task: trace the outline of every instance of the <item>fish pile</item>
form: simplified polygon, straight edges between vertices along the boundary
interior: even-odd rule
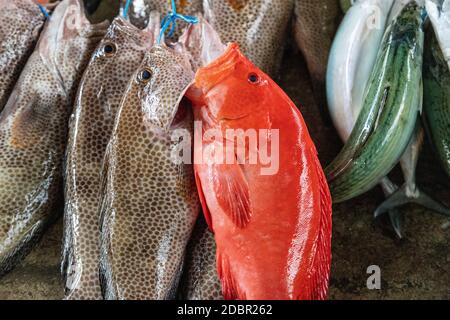
[[[421,191],[416,185],[415,172],[424,134],[420,120],[421,116],[425,117],[429,135],[445,170],[449,173],[448,132],[449,92],[448,88],[449,70],[446,66],[445,54],[448,54],[450,1],[444,0],[439,7],[434,1],[408,0],[403,1],[381,0],[357,0],[347,12],[340,26],[331,48],[327,72],[327,94],[329,110],[334,124],[345,145],[337,157],[325,170],[334,202],[339,203],[356,197],[372,189],[376,184],[380,183],[387,198],[375,211],[375,217],[387,212],[398,236],[402,237],[401,215],[397,207],[406,203],[416,203],[445,216],[450,216],[450,209]],[[406,181],[402,187],[397,186],[386,177],[399,161]],[[428,14],[433,24],[427,26]]]
[[[0,161],[2,205],[0,211],[0,275],[7,273],[25,257],[52,222],[64,211],[62,266],[66,300],[103,299],[322,299],[327,298],[331,261],[331,194],[314,145],[300,111],[268,74],[275,76],[279,66],[287,28],[294,6],[294,1],[275,2],[258,0],[240,1],[126,1],[119,16],[111,22],[90,23],[81,0],[63,0],[55,4],[39,5],[33,0],[0,1],[1,15],[8,9],[7,24],[0,27],[0,57],[10,67],[2,69],[0,128]]]

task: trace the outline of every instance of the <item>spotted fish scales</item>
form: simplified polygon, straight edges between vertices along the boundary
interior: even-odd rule
[[[106,35],[97,48],[85,72],[79,88],[72,118],[67,151],[65,191],[66,204],[65,208],[64,261],[62,265],[66,280],[66,299],[76,300],[83,299],[102,299],[98,273],[99,257],[99,193],[101,185],[100,174],[104,153],[112,131],[116,113],[130,78],[143,60],[144,54],[154,44],[159,32],[159,13],[153,12],[148,27],[141,31],[121,17],[117,17],[112,23]]]
[[[176,150],[182,142],[171,137],[176,128],[185,132],[193,132],[193,117],[182,98],[193,79],[193,72],[187,56],[163,45],[157,45],[152,48],[145,58],[138,72],[132,79],[122,102],[116,121],[111,140],[108,146],[103,173],[105,186],[101,214],[101,284],[106,299],[169,299],[175,296],[184,258],[184,252],[199,212],[199,202],[191,165],[175,162],[172,156],[172,150]]]
[[[91,25],[84,15],[82,3],[78,0],[64,0],[57,7],[42,33],[36,48],[27,63],[0,117],[0,274],[7,272],[23,257],[27,254],[48,226],[58,215],[62,197],[62,167],[67,138],[67,125],[77,86],[83,71],[95,47],[106,31],[106,24]]]
[[[14,86],[20,75],[20,73],[25,65],[27,60],[32,53],[44,23],[45,19],[38,6],[31,0],[0,0],[0,102],[0,110],[2,110]]]
[[[280,66],[286,37],[286,29],[292,15],[294,0],[204,0],[203,4],[205,17],[218,32],[223,42],[235,42],[239,43],[241,50],[254,64],[273,77],[276,75]]]

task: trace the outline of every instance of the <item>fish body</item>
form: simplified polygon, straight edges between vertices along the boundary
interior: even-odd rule
[[[115,117],[123,95],[127,88],[130,79],[142,61],[145,53],[155,42],[159,33],[159,13],[154,13],[147,28],[141,31],[121,17],[117,17],[112,23],[93,55],[80,83],[71,121],[67,151],[65,182],[65,220],[63,272],[66,279],[66,299],[102,299],[98,272],[99,258],[99,212],[101,181],[100,176],[104,155],[114,124]]]
[[[364,103],[354,128],[347,142],[335,160],[327,167],[326,171],[334,201],[341,202],[357,196],[369,190],[391,171],[405,150],[412,136],[421,102],[421,78],[423,43],[424,39],[423,26],[426,16],[424,8],[412,2],[406,5],[398,17],[389,25],[383,38],[381,48],[378,56],[366,90]]]
[[[425,46],[423,79],[424,85],[424,100],[423,113],[425,117],[427,132],[438,157],[446,173],[450,176],[450,72],[447,67],[445,58],[440,48],[437,40],[432,32],[427,32],[427,45]]]
[[[203,216],[201,214],[198,219],[188,246],[182,280],[180,284],[179,295],[180,298],[190,300],[219,300],[223,299],[222,289],[216,266],[216,247],[213,233],[209,230]],[[195,71],[211,62],[220,56],[225,52],[226,47],[222,42],[219,35],[205,19],[200,15],[198,15],[198,23],[194,24],[187,28],[179,40],[184,49],[190,53],[190,58],[192,66]]]
[[[196,121],[201,121],[203,130],[223,133],[224,138],[227,130],[255,130],[261,133],[259,146],[269,145],[273,155],[278,154],[280,158],[273,162],[278,169],[266,172],[261,164],[237,163],[234,148],[226,148],[225,139],[203,137],[201,144],[196,137],[194,165],[197,183],[206,219],[215,236],[217,247],[217,267],[225,299],[324,299],[327,294],[331,255],[330,251],[331,233],[331,203],[327,184],[317,157],[316,150],[299,111],[283,91],[265,74],[254,65],[240,52],[237,44],[231,44],[223,55],[197,72],[194,87],[188,93],[188,97],[194,101],[194,113]],[[220,150],[226,150],[227,157],[231,156],[232,162],[217,160]],[[260,150],[252,150],[247,155],[254,152],[262,154]],[[248,157],[241,154],[241,159]]]
[[[328,57],[332,42],[339,23],[341,12],[338,1],[334,0],[295,0],[295,19],[294,32],[296,41],[306,60],[311,78],[315,96],[320,107],[325,109],[326,105],[326,95],[325,80]]]
[[[180,294],[182,299],[189,300],[222,300],[223,298],[220,280],[217,273],[216,264],[216,246],[213,233],[209,229],[203,216],[200,216],[193,231],[192,237],[187,248],[185,268],[180,287]]]
[[[426,0],[426,8],[434,29],[445,60],[447,64],[450,71],[450,0],[440,0],[440,6],[436,5],[436,1]]]
[[[346,13],[351,7],[355,2],[355,0],[341,0],[339,1],[340,5],[340,6],[343,12]]]
[[[339,28],[331,48],[327,71],[327,94],[328,106],[333,123],[343,141],[347,140],[352,130],[363,104],[365,89],[372,70],[385,29],[386,22],[393,0],[362,0],[353,5],[346,14]]]
[[[79,0],[64,0],[57,7],[42,33],[35,50],[29,59],[0,117],[0,192],[1,196],[0,223],[0,274],[7,272],[26,254],[40,237],[46,228],[60,213],[59,207],[62,196],[62,167],[67,138],[67,125],[78,83],[94,49],[106,29],[105,25],[91,25],[84,16],[82,4]]]
[[[255,65],[273,77],[277,75],[281,62],[286,36],[286,30],[291,18],[293,10],[293,0],[279,0],[275,1],[269,0],[204,0],[203,6],[205,18],[219,34],[224,43],[233,42],[239,43],[242,51]]]
[[[193,121],[192,114],[181,99],[195,76],[186,53],[178,52],[164,45],[155,45],[145,57],[137,73],[132,79],[122,101],[105,158],[103,202],[101,209],[101,265],[100,272],[102,289],[106,299],[169,299],[175,297],[184,259],[184,253],[199,212],[199,202],[194,180],[192,165],[178,160],[174,155],[184,143],[190,145],[189,137],[193,129]],[[188,135],[181,140],[175,134]],[[184,155],[190,159],[191,152],[185,151]]]
[[[151,10],[152,11],[158,11],[162,16],[166,16],[172,9],[171,0],[133,0],[130,5],[128,14],[131,22],[141,28],[145,27],[148,23]],[[176,7],[179,14],[192,16],[203,11],[202,6],[202,0],[175,0]],[[182,34],[182,30],[188,25],[183,21],[178,21],[174,33],[173,37],[168,37],[168,39],[175,40]],[[123,8],[125,7],[126,0],[122,0]]]
[[[14,86],[27,60],[33,51],[41,30],[45,21],[45,17],[41,12],[36,3],[31,0],[1,0],[0,3],[0,101],[0,111],[3,109]]]

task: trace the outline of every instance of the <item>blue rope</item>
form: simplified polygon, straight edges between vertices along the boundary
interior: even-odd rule
[[[190,24],[194,24],[198,23],[198,19],[195,17],[191,16],[187,16],[177,13],[176,7],[175,0],[172,0],[172,10],[162,21],[160,34],[158,39],[158,43],[160,43],[168,27],[171,26],[169,34],[169,38],[173,35],[175,28],[176,24],[176,20],[179,19],[184,21]]]
[[[127,1],[124,8],[123,13],[123,17],[126,18],[128,17],[128,14],[129,10],[132,0],[127,0]]]
[[[47,18],[45,19],[50,19],[50,15],[49,13],[44,6],[37,2],[36,3],[38,6],[43,15]]]

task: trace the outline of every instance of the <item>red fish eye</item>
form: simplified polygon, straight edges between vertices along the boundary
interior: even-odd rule
[[[259,82],[259,76],[255,73],[250,73],[248,77],[248,81],[251,83],[255,84]]]

